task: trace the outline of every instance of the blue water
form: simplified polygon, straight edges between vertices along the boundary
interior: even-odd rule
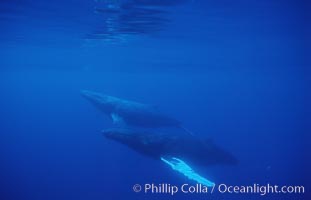
[[[308,51],[310,36],[309,2],[299,1],[264,0],[260,1],[172,0],[168,1],[150,0],[89,1],[3,0],[0,4],[0,164],[0,199],[7,200],[139,199],[307,199],[310,191],[310,80],[311,75]],[[210,138],[234,155],[240,162],[235,166],[196,166],[200,173],[217,184],[240,185],[266,184],[281,185],[301,185],[305,187],[305,194],[220,194],[167,194],[135,193],[132,189],[133,185],[149,183],[179,185],[184,183],[195,184],[160,161],[143,156],[123,145],[102,137],[101,130],[113,126],[110,119],[87,102],[79,93],[83,88],[126,99],[153,105],[182,122],[184,127],[202,138]]]

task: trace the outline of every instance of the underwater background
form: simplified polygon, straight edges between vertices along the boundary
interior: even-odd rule
[[[79,199],[83,200],[134,199],[309,199],[310,185],[310,64],[308,50],[310,42],[310,6],[308,1],[270,0],[239,0],[235,1],[197,0],[75,0],[52,1],[42,0],[1,0],[0,5],[0,190],[0,200],[56,200]],[[211,194],[147,194],[133,192],[132,185],[150,183],[180,185],[184,183],[195,184],[157,160],[143,156],[123,145],[108,140],[102,136],[101,131],[112,126],[111,120],[88,103],[79,93],[84,89],[91,90],[110,95],[156,106],[165,113],[180,120],[187,129],[203,138],[209,138],[232,153],[240,162],[235,166],[197,167],[202,174],[215,182],[233,185],[273,184],[280,185],[304,185],[305,194]]]

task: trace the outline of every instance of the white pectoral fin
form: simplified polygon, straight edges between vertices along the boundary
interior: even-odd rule
[[[112,113],[111,116],[112,120],[114,124],[120,124],[124,123],[123,119],[118,115],[116,113]]]
[[[216,184],[215,183],[208,180],[197,173],[188,165],[183,161],[177,158],[173,157],[164,157],[166,158],[161,157],[161,160],[165,163],[169,165],[172,169],[181,173],[186,176],[186,177],[199,183],[208,187],[212,187]]]

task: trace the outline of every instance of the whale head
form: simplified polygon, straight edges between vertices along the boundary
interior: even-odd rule
[[[95,106],[105,113],[107,113],[108,114],[113,112],[115,106],[115,102],[118,100],[117,98],[106,95],[101,94],[99,93],[86,90],[82,90],[81,93],[81,95],[89,101]]]
[[[138,134],[134,131],[132,131],[128,129],[116,128],[112,128],[114,129],[107,129],[102,131],[102,134],[108,139],[113,140],[120,143],[124,144],[134,149],[136,149],[142,147],[142,138],[140,134]]]
[[[156,135],[151,134],[153,133],[136,130],[132,130],[124,128],[116,128],[112,129],[102,130],[102,134],[107,138],[123,144],[136,151],[150,157],[157,158],[163,153],[162,143]]]
[[[106,129],[108,130],[103,130],[102,133],[106,138],[117,141],[122,143],[126,143],[134,139],[135,137],[135,135],[129,131],[125,129]]]

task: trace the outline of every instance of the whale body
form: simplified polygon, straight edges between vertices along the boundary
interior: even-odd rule
[[[81,94],[96,107],[105,114],[111,117],[114,123],[118,124],[118,123],[122,124],[123,123],[127,125],[139,127],[153,128],[162,127],[181,127],[181,123],[177,120],[159,112],[153,106],[123,99],[86,90],[82,90]]]
[[[105,137],[126,145],[132,149],[144,155],[155,158],[165,157],[168,156],[173,157],[177,157],[193,164],[205,166],[221,164],[229,165],[232,164],[237,164],[237,159],[233,155],[217,145],[210,139],[205,140],[191,135],[185,134],[176,134],[159,132],[143,131],[130,129],[120,128],[115,128],[111,129],[103,130],[102,132]]]
[[[191,179],[208,186],[213,186],[213,182],[209,181],[194,171],[190,165],[196,165],[207,166],[220,164],[229,165],[234,165],[238,163],[237,159],[230,153],[220,147],[210,140],[203,140],[190,134],[173,134],[150,132],[128,129],[119,129],[108,129],[103,131],[103,134],[106,138],[117,141],[146,156],[161,160],[165,163],[172,167],[172,169],[181,173]]]

